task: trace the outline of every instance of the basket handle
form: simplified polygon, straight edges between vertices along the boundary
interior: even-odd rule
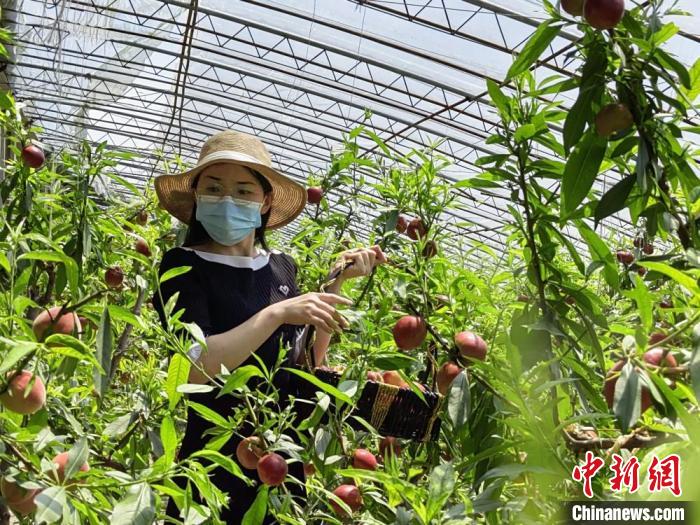
[[[315,340],[315,325],[306,324],[304,328],[301,341],[301,347],[305,356],[305,363],[308,370],[312,371],[316,367],[315,356],[313,350],[313,343]],[[323,293],[326,287],[330,284],[346,269],[354,265],[354,261],[345,261],[341,266],[331,272],[327,277],[325,281],[320,288]]]

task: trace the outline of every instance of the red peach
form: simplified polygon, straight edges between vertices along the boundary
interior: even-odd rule
[[[46,390],[43,381],[37,376],[31,389],[25,398],[24,392],[34,376],[31,371],[22,370],[11,382],[7,391],[0,395],[0,403],[7,409],[16,413],[23,414],[32,414],[38,411],[45,405],[46,399]],[[6,378],[8,379],[12,376],[12,372],[8,372]]]

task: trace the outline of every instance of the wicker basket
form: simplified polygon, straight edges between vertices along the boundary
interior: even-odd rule
[[[438,416],[441,409],[444,398],[440,393],[430,391],[426,384],[423,393],[424,401],[410,389],[371,380],[367,380],[362,389],[361,394],[356,406],[352,411],[352,415],[360,417],[371,424],[381,435],[418,441],[436,440],[439,434],[441,420]],[[305,354],[305,372],[311,370],[318,379],[335,387],[339,384],[341,374],[334,371],[316,367],[312,349],[315,329],[314,325],[305,325],[301,346]],[[316,392],[321,390],[310,382],[298,377],[296,392],[297,397],[308,400],[314,400]],[[348,421],[351,427],[363,430],[367,428],[354,417],[349,417]],[[329,276],[329,280],[334,279],[339,271]],[[336,409],[332,399],[331,410]],[[323,418],[327,420],[327,415]]]

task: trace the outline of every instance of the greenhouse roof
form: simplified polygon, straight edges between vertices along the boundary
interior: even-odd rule
[[[373,112],[368,126],[400,152],[445,138],[437,149],[455,162],[443,175],[457,181],[482,172],[475,164],[477,157],[499,152],[485,141],[500,124],[485,87],[488,78],[501,84],[513,59],[540,22],[547,18],[539,0],[290,0],[282,2],[255,0],[202,0],[189,3],[172,0],[22,0],[4,2],[3,18],[16,34],[15,63],[5,71],[17,99],[26,103],[25,113],[46,130],[41,141],[56,148],[83,138],[139,153],[143,157],[123,163],[121,174],[139,186],[149,184],[158,172],[155,150],[162,148],[170,155],[180,152],[186,162],[195,163],[201,142],[215,130],[230,128],[257,134],[269,147],[276,165],[303,184],[310,172],[327,167],[331,152],[342,143],[342,134],[365,122],[366,108]],[[464,189],[461,209],[446,216],[450,231],[501,250],[507,233],[501,228],[508,214],[509,195],[500,191]],[[570,52],[581,34],[568,28],[553,41],[538,67],[537,76],[572,75],[580,65]],[[688,66],[700,56],[697,18],[673,17],[681,32],[667,48]],[[700,7],[695,0],[681,0],[678,7],[700,16]],[[601,179],[601,191],[620,178],[613,171]],[[607,226],[625,231],[624,217],[608,221]],[[575,91],[562,95],[565,107],[572,104]],[[292,223],[286,234],[295,233],[297,225]],[[375,143],[368,141],[362,145],[373,150]]]

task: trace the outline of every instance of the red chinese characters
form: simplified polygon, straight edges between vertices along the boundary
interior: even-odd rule
[[[648,470],[649,478],[649,492],[659,492],[666,488],[669,489],[672,494],[677,497],[681,496],[680,479],[680,457],[676,454],[672,454],[661,460],[654,456]]]
[[[666,488],[675,496],[679,497],[682,492],[680,485],[680,457],[676,454],[672,454],[662,459],[654,455],[647,472],[649,481],[649,492],[660,492]],[[638,458],[632,457],[625,461],[622,456],[613,453],[610,468],[614,475],[609,479],[611,492],[620,492],[625,488],[631,493],[637,492],[640,486],[640,463]],[[575,481],[582,482],[584,495],[589,498],[593,498],[592,480],[605,463],[603,459],[595,456],[591,451],[587,451],[584,464],[575,466],[572,472],[572,477]]]
[[[615,492],[621,491],[623,486],[627,487],[630,493],[636,492],[639,487],[639,468],[640,466],[638,458],[634,457],[625,462],[621,456],[617,454],[613,454],[613,462],[609,468],[615,473],[613,477],[609,479],[611,490]]]
[[[582,465],[578,465],[573,469],[572,476],[575,481],[583,481],[584,486],[583,491],[588,498],[593,498],[592,483],[592,479],[603,466],[604,462],[601,458],[595,457],[591,451],[586,451],[585,463]]]

